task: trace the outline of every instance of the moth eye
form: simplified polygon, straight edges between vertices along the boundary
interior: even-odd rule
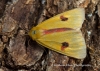
[[[32,34],[36,34],[36,31],[33,31]]]

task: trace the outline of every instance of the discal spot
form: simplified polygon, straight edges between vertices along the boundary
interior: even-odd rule
[[[62,52],[65,48],[69,47],[69,44],[67,42],[63,42],[61,48]]]
[[[63,16],[62,14],[60,17],[61,21],[67,21],[68,19],[68,18]]]

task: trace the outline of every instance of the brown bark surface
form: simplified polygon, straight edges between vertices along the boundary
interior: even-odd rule
[[[98,0],[1,0],[0,3],[0,71],[100,71],[100,20],[100,1]],[[81,29],[85,39],[87,48],[87,57],[83,59],[77,59],[66,56],[50,50],[42,46],[41,46],[30,38],[28,35],[26,35],[30,29],[34,26],[39,25],[37,24],[56,15],[65,11],[79,7],[81,7],[85,8],[85,18],[86,18],[83,24]],[[66,65],[67,66],[62,66],[62,65]]]

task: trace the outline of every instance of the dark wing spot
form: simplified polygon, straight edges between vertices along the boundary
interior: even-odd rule
[[[61,21],[67,21],[69,19],[67,17],[61,16],[60,17]]]
[[[63,41],[62,46],[68,47],[70,45],[66,42],[64,42]]]
[[[61,50],[65,50],[64,49],[70,46],[69,45],[67,42],[63,42],[61,48]]]

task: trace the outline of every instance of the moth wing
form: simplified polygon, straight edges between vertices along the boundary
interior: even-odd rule
[[[77,9],[70,10],[63,13],[57,15],[39,24],[37,27],[43,29],[47,29],[60,28],[64,27],[67,28],[65,27],[70,28],[76,29],[81,27],[83,22],[85,18],[85,13],[84,8],[75,8]],[[66,19],[68,20],[62,21],[60,17],[62,16],[69,19]]]
[[[36,41],[42,45],[50,49],[58,52],[62,54],[76,58],[81,59],[86,57],[86,48],[84,39],[81,33],[81,31],[67,31],[67,32],[53,33],[54,34],[45,35],[38,39]],[[64,42],[66,42],[70,45],[67,47],[63,49],[65,50],[61,50],[62,44]]]

